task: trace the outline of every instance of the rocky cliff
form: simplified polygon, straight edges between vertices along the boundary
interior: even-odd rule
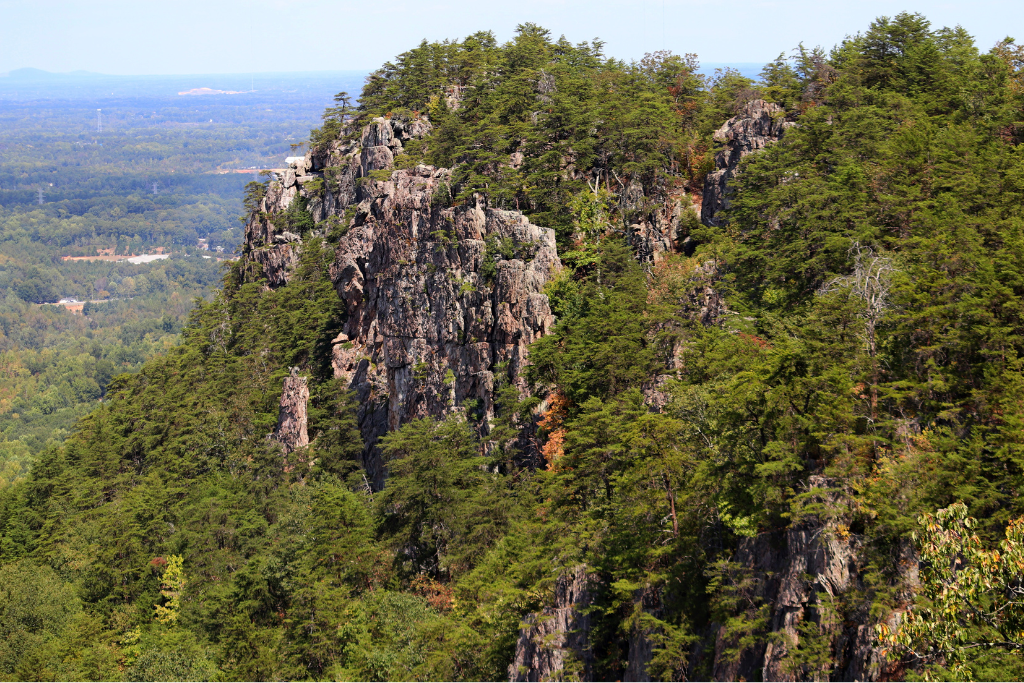
[[[530,223],[520,212],[492,209],[481,195],[456,205],[450,193],[450,170],[423,165],[395,169],[406,143],[431,131],[427,119],[378,119],[364,129],[359,139],[311,151],[269,187],[260,209],[247,223],[242,272],[262,272],[271,288],[287,283],[305,242],[324,239],[335,252],[329,275],[347,313],[344,328],[332,342],[332,370],[357,394],[359,424],[364,440],[363,465],[374,489],[383,487],[387,472],[375,444],[382,435],[415,418],[465,411],[486,430],[495,410],[495,389],[502,378],[521,385],[529,343],[548,333],[555,322],[543,287],[561,269],[553,231]],[[729,562],[750,598],[766,616],[754,645],[740,643],[735,635],[714,626],[693,658],[714,656],[707,669],[717,680],[755,679],[876,678],[882,673],[863,594],[861,541],[844,526],[841,515],[825,520],[807,519],[785,530],[743,540]],[[591,575],[581,566],[558,578],[550,606],[528,617],[521,628],[509,674],[512,680],[540,681],[572,674],[588,681],[593,665],[588,609],[594,598]],[[706,178],[702,216],[706,224],[717,224],[719,210],[728,207],[727,182],[735,176],[741,158],[780,139],[788,126],[778,106],[755,100],[718,130],[717,171]],[[672,196],[656,208],[640,187],[626,186],[618,198],[627,215],[638,216],[627,233],[638,259],[656,268],[681,267],[662,260],[663,254],[677,249],[678,229],[690,203]],[[707,326],[719,324],[728,311],[715,288],[719,265],[709,260],[690,271],[678,302],[681,316]],[[276,438],[287,454],[307,444],[298,415],[309,395],[302,377],[286,378]],[[629,635],[626,680],[645,680],[654,649],[651,632],[635,629]],[[301,235],[286,229],[283,215],[301,197],[316,227]],[[661,410],[668,399],[662,388],[671,375],[661,375],[643,387],[651,410]],[[656,593],[638,595],[641,610],[654,613],[659,609]],[[830,488],[829,481],[811,481],[812,487]]]
[[[808,490],[822,514],[804,517],[783,531],[764,533],[743,540],[730,562],[725,583],[749,607],[747,623],[759,623],[761,628],[741,645],[739,637],[721,625],[714,642],[713,679],[720,681],[743,680],[787,681],[806,680],[878,680],[886,674],[886,660],[874,643],[874,627],[877,617],[871,615],[870,591],[864,581],[867,569],[863,539],[848,528],[850,504],[836,481],[815,474],[808,479]],[[907,587],[917,581],[917,562],[908,543],[900,564],[906,571],[896,592],[906,594]],[[888,623],[893,626],[896,615],[889,615]]]
[[[592,680],[593,655],[590,643],[590,619],[587,608],[591,606],[593,597],[589,584],[592,578],[583,564],[561,574],[555,584],[552,605],[539,613],[528,616],[520,631],[513,662],[509,668],[510,681],[538,681],[563,680],[568,676],[575,676],[577,680]]]
[[[729,207],[728,181],[736,176],[741,159],[781,139],[786,129],[796,124],[784,120],[784,110],[780,105],[760,100],[753,100],[745,105],[739,113],[724,123],[714,134],[714,140],[723,146],[715,154],[716,170],[708,175],[705,180],[700,219],[707,225],[720,225],[722,220],[718,213]]]
[[[367,446],[363,463],[375,488],[383,485],[386,472],[374,445],[381,435],[416,417],[439,417],[465,407],[484,427],[493,416],[496,372],[518,383],[530,342],[549,331],[554,321],[543,287],[560,269],[553,230],[531,224],[520,212],[490,209],[482,196],[452,207],[447,169],[424,166],[393,170],[395,157],[407,140],[427,134],[431,127],[426,119],[390,120],[380,118],[367,126],[358,142],[337,143],[328,149],[311,151],[269,187],[259,212],[247,224],[242,269],[253,273],[257,264],[272,287],[286,283],[304,241],[336,235],[329,243],[336,253],[330,276],[348,314],[343,332],[333,342],[334,375],[345,379],[358,396],[360,428]],[[301,196],[318,228],[301,237],[278,226],[281,217],[296,197]]]
[[[292,453],[308,446],[308,412],[309,390],[307,383],[307,378],[298,376],[297,370],[292,368],[289,376],[284,379],[282,395],[280,401],[278,423],[271,437],[279,443],[286,458],[285,467],[286,471],[293,469],[297,463],[296,457],[289,457]]]

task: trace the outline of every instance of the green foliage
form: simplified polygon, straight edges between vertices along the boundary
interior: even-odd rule
[[[300,236],[306,236],[316,225],[311,215],[307,210],[308,200],[299,193],[292,200],[285,211],[275,217],[274,226],[280,230],[287,231]]]
[[[700,80],[695,59],[657,52],[632,65],[605,58],[600,43],[571,44],[527,23],[503,46],[484,33],[459,42],[423,43],[371,75],[356,113],[343,98],[313,140],[318,145],[352,134],[368,116],[428,113],[435,132],[407,150],[408,158],[456,167],[432,203],[451,207],[480,192],[491,208],[519,208],[559,233],[565,264],[545,289],[558,320],[551,334],[531,344],[525,388],[504,363],[490,367],[493,391],[404,424],[371,445],[360,442],[355,401],[331,367],[331,346],[346,318],[330,277],[333,249],[315,234],[302,199],[293,202],[279,227],[306,234],[289,283],[271,289],[252,265],[231,267],[219,295],[195,308],[177,346],[117,378],[105,355],[83,346],[75,391],[92,401],[105,386],[104,405],[81,419],[63,444],[51,443],[24,480],[0,490],[0,582],[3,676],[25,678],[131,678],[493,680],[506,677],[524,617],[552,605],[558,578],[586,566],[594,679],[623,679],[631,643],[652,647],[646,674],[660,678],[711,678],[714,662],[747,662],[752,647],[781,646],[780,670],[796,679],[837,676],[836,633],[905,607],[907,542],[921,512],[959,503],[926,526],[919,600],[889,645],[931,660],[921,673],[1019,678],[1019,525],[1022,478],[1024,163],[1019,147],[1021,61],[1011,40],[982,56],[961,30],[934,30],[917,14],[877,21],[829,53],[802,48],[766,66],[758,89],[799,122],[777,143],[743,161],[723,227],[683,226],[694,252],[638,264],[620,230],[652,214],[669,191],[694,190],[710,167],[710,133],[757,93],[752,82],[729,70]],[[839,545],[856,536],[858,582],[841,596],[812,593],[790,633],[777,630],[765,573],[740,559],[742,544],[782,542],[792,530]],[[273,441],[282,378],[292,367],[310,381],[308,465],[288,467]],[[484,247],[481,281],[493,282],[503,260],[530,257],[532,245],[491,238]],[[386,486],[372,491],[359,464],[376,447],[388,463]],[[32,374],[36,358],[3,356],[13,378]],[[125,326],[125,336],[175,330],[170,327]],[[451,247],[452,235],[438,230],[433,248]],[[425,382],[428,364],[419,358],[412,379]],[[441,382],[462,386],[453,367]],[[4,445],[14,463],[25,448]]]
[[[658,370],[658,360],[655,348],[648,336],[648,325],[644,318],[647,301],[646,281],[641,267],[632,257],[626,245],[614,238],[603,242],[593,278],[586,283],[580,296],[585,311],[576,317],[564,317],[551,335],[537,341],[531,351],[531,370],[535,381],[556,382],[575,406],[582,404],[587,396],[609,397],[637,385]]]
[[[483,495],[488,477],[486,470],[481,467],[486,461],[478,456],[479,445],[466,420],[451,418],[440,423],[429,420],[418,420],[383,438],[381,447],[389,465],[389,484],[379,497],[381,528],[385,538],[399,550],[395,561],[412,575],[423,573],[440,578],[470,568],[478,536],[500,534],[500,518],[496,520]]]
[[[974,531],[979,522],[967,515],[967,505],[957,503],[934,514],[925,513],[919,520],[923,529],[919,539],[922,560],[925,564],[920,591],[921,609],[907,610],[895,631],[885,624],[877,626],[878,641],[893,655],[903,655],[914,664],[923,663],[943,677],[973,681],[977,667],[989,668],[993,654],[1012,670],[1020,670],[1019,653],[1024,647],[1024,604],[1020,582],[1024,558],[1024,519],[1012,520],[1006,530],[1006,538],[999,543],[999,549],[987,550]]]
[[[0,661],[0,671],[5,677],[14,678],[21,677],[26,671],[24,663],[35,660],[46,666],[53,666],[52,658],[57,640],[82,607],[72,586],[63,581],[51,568],[27,561],[0,566]]]
[[[512,41],[500,46],[491,33],[477,33],[460,42],[423,43],[370,75],[361,98],[356,123],[367,122],[373,117],[426,111],[435,129],[432,134],[398,163],[404,168],[421,158],[432,165],[454,167],[451,188],[443,184],[444,197],[434,196],[434,204],[446,206],[482,192],[493,207],[522,210],[539,224],[555,228],[561,245],[568,246],[582,216],[584,232],[602,229],[610,222],[611,196],[624,194],[631,184],[639,184],[644,195],[653,196],[669,175],[683,170],[695,188],[702,181],[711,132],[720,125],[720,112],[733,109],[751,83],[731,71],[707,85],[701,80],[695,55],[681,56],[657,52],[632,65],[604,57],[601,41],[572,44],[563,37],[554,41],[547,30],[533,24],[521,24]],[[597,192],[602,206],[595,212],[579,206],[579,198]],[[651,207],[628,207],[619,204],[618,213],[650,211]]]
[[[343,91],[334,96],[335,106],[327,108],[322,116],[323,122],[322,127],[311,130],[310,137],[310,146],[314,148],[326,145],[331,141],[337,139],[345,129],[347,120],[354,111],[351,98],[347,92]]]
[[[177,621],[178,615],[181,605],[182,593],[187,583],[183,569],[183,558],[178,555],[171,555],[166,559],[162,574],[160,595],[164,598],[165,603],[155,605],[157,621],[164,624],[172,624]]]

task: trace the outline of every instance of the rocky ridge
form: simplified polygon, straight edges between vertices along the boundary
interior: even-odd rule
[[[395,169],[405,142],[430,132],[428,120],[374,120],[356,141],[311,151],[269,187],[260,210],[247,224],[243,271],[263,271],[271,288],[287,283],[304,242],[334,234],[331,280],[348,313],[344,329],[333,341],[332,370],[357,393],[359,423],[364,439],[363,465],[374,489],[384,486],[385,466],[374,444],[383,435],[412,419],[467,410],[485,429],[494,412],[495,386],[503,377],[520,384],[530,342],[549,332],[555,321],[542,288],[560,269],[553,230],[531,224],[520,212],[491,209],[482,195],[451,207],[450,170],[428,166]],[[859,540],[832,521],[797,524],[788,530],[744,540],[731,562],[749,577],[753,599],[770,608],[761,644],[727,655],[736,646],[722,628],[708,635],[707,648],[713,643],[713,678],[720,680],[845,676],[860,679],[878,677],[881,667],[866,614],[843,614],[844,622],[823,606],[821,594],[841,597],[860,587]],[[589,679],[592,659],[587,608],[595,597],[585,567],[569,570],[557,580],[552,605],[524,620],[509,673],[511,680],[547,680],[563,675],[569,662],[583,681]],[[755,100],[715,133],[724,146],[716,155],[717,170],[705,182],[702,220],[713,225],[722,220],[715,215],[728,206],[727,182],[735,176],[740,159],[780,139],[789,124],[781,120],[778,106]],[[639,261],[657,265],[665,253],[674,251],[683,211],[693,210],[682,201],[666,202],[664,211],[648,211],[651,200],[639,186],[626,186],[619,201],[642,217],[628,233]],[[692,288],[679,304],[704,325],[718,324],[727,310],[714,288],[719,266],[709,261],[695,270]],[[807,632],[810,623],[842,664],[841,671],[793,670],[793,656]],[[637,631],[630,635],[626,680],[645,680],[654,647],[648,631]],[[276,227],[274,222],[301,195],[318,229],[299,236]],[[288,425],[303,401],[295,377],[289,377],[282,400],[281,425]],[[660,410],[667,398],[661,389],[668,376],[656,378],[643,389],[653,410]],[[302,446],[297,430],[279,426],[275,433],[286,453]],[[655,595],[638,596],[643,611],[657,610]]]
[[[247,272],[263,271],[271,288],[287,283],[303,241],[338,234],[330,277],[348,312],[343,332],[334,340],[332,363],[336,377],[344,378],[357,395],[359,425],[367,446],[362,460],[374,488],[384,486],[385,470],[375,444],[380,436],[417,417],[440,417],[465,407],[484,429],[494,414],[494,390],[502,374],[519,383],[529,344],[549,331],[555,321],[542,288],[560,269],[553,230],[531,224],[520,212],[491,209],[483,196],[458,206],[451,206],[448,169],[425,166],[394,170],[394,162],[405,142],[430,131],[427,119],[393,120],[378,118],[363,130],[360,142],[336,143],[328,149],[311,151],[269,187],[260,209],[247,224],[242,267]],[[275,218],[285,212],[296,196],[302,196],[318,228],[307,235],[293,235],[275,226]]]
[[[704,184],[701,211],[701,220],[706,225],[713,226],[722,225],[722,219],[718,214],[729,207],[728,181],[736,176],[741,159],[780,140],[787,129],[797,124],[784,120],[785,110],[779,105],[758,99],[747,103],[738,114],[727,121],[714,133],[714,140],[724,146],[715,155],[716,170],[707,176]]]

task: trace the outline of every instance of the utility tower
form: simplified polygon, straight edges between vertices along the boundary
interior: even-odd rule
[[[152,185],[152,193],[155,195],[159,194],[158,193],[158,183],[154,182]]]
[[[98,133],[102,132],[102,120],[101,109],[97,109],[97,131]]]
[[[37,189],[37,203],[41,206],[44,202],[44,195],[43,190],[41,187]]]

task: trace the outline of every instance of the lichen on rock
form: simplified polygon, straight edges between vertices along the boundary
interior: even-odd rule
[[[336,377],[343,378],[357,395],[359,424],[366,444],[363,464],[374,487],[382,487],[386,471],[375,445],[380,436],[417,417],[439,417],[467,408],[485,433],[494,414],[495,373],[500,370],[525,390],[521,376],[530,342],[549,332],[555,320],[542,288],[561,269],[553,230],[532,224],[521,212],[493,209],[480,194],[457,206],[450,206],[450,169],[420,165],[410,169],[392,170],[385,180],[379,172],[391,168],[391,150],[431,129],[427,120],[395,121],[378,117],[363,130],[359,143],[336,143],[326,150],[311,150],[299,164],[294,187],[271,183],[259,214],[249,220],[242,268],[258,263],[271,288],[286,283],[302,242],[276,243],[274,221],[300,193],[319,229],[303,239],[324,239],[329,225],[340,226],[341,237],[327,246],[336,252],[329,274],[347,312],[343,333],[333,341],[332,363]],[[322,179],[318,192],[303,194],[310,183]]]

